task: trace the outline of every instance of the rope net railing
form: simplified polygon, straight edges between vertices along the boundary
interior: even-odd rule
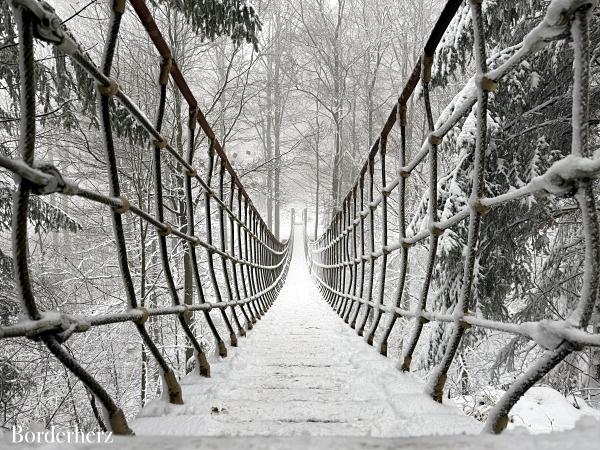
[[[162,372],[163,390],[170,403],[183,404],[182,392],[177,377],[146,327],[148,317],[175,316],[194,352],[197,369],[202,376],[211,376],[206,344],[194,334],[194,312],[201,312],[222,358],[228,355],[224,338],[215,323],[214,314],[218,314],[229,336],[230,346],[237,346],[237,335],[243,336],[265,313],[275,300],[286,278],[292,252],[293,228],[287,241],[278,240],[265,223],[230,163],[221,145],[200,109],[155,21],[143,0],[129,0],[130,4],[161,57],[158,87],[159,100],[154,122],[130,99],[111,75],[122,18],[126,11],[126,0],[113,0],[101,65],[95,64],[74,38],[51,7],[39,0],[9,0],[17,24],[21,104],[19,148],[20,159],[0,158],[0,165],[14,174],[17,186],[14,196],[12,234],[14,267],[17,290],[28,319],[0,329],[0,338],[27,337],[42,341],[63,365],[79,378],[104,408],[108,426],[117,434],[131,434],[124,413],[105,389],[72,355],[63,345],[74,333],[83,333],[94,327],[123,322],[131,322]],[[28,247],[28,220],[30,196],[56,193],[79,197],[96,205],[110,208],[121,279],[125,289],[127,310],[112,314],[80,316],[42,310],[36,302],[32,285]],[[98,111],[107,167],[109,194],[84,188],[63,177],[56,167],[36,160],[36,75],[34,69],[34,48],[36,40],[49,43],[80,66],[96,82]],[[153,160],[154,186],[154,209],[149,211],[133,204],[122,193],[111,120],[110,104],[118,101],[146,131]],[[133,214],[156,229],[162,273],[172,302],[172,306],[151,308],[141,307],[131,274],[123,223],[123,214]],[[169,77],[189,106],[187,156],[182,157],[161,134],[166,108]],[[173,275],[166,238],[176,239],[187,245],[186,251],[190,258],[197,303],[182,303]],[[186,206],[187,224],[179,229],[166,221],[163,195],[165,173],[174,171],[179,166],[184,172],[183,202]],[[201,176],[194,166],[194,152],[200,132],[208,140],[205,176]],[[198,253],[201,249],[205,252],[211,288],[209,295],[199,272]],[[196,212],[203,215],[206,228],[202,238],[195,233]],[[193,196],[199,192],[203,202]]]
[[[490,412],[484,427],[485,432],[499,433],[507,426],[509,411],[522,395],[568,355],[587,346],[600,346],[600,334],[587,332],[593,309],[597,305],[600,257],[599,228],[595,200],[595,179],[600,172],[600,161],[594,158],[589,139],[590,19],[597,2],[593,0],[552,0],[544,18],[506,58],[490,63],[486,55],[486,39],[481,0],[470,0],[475,73],[459,95],[460,101],[450,104],[436,123],[433,118],[430,98],[432,66],[436,49],[463,0],[448,0],[425,45],[422,54],[379,136],[372,147],[358,177],[336,211],[324,233],[314,240],[305,239],[306,258],[312,275],[324,297],[340,316],[372,345],[376,336],[380,353],[387,355],[388,339],[400,317],[413,320],[412,328],[403,344],[399,368],[408,372],[425,324],[431,321],[450,324],[452,328],[443,356],[427,380],[426,393],[441,403],[448,372],[466,332],[472,327],[502,332],[530,339],[546,351],[511,386]],[[582,284],[577,305],[565,320],[545,320],[523,323],[509,323],[486,319],[472,310],[475,263],[481,224],[490,209],[538,194],[574,197],[580,210],[584,245]],[[572,142],[570,155],[558,160],[543,174],[522,187],[494,197],[484,197],[485,162],[488,145],[488,104],[490,93],[502,86],[502,79],[520,63],[549,43],[561,39],[571,39],[574,53],[572,92]],[[472,111],[476,111],[476,137],[469,182],[470,195],[466,207],[440,221],[438,206],[438,151],[444,137]],[[468,237],[463,249],[462,289],[450,313],[427,309],[441,234],[468,219]],[[407,182],[419,166],[428,166],[426,227],[409,234],[407,225],[416,222],[407,217]],[[407,161],[407,105],[419,83],[429,134],[417,154]],[[419,294],[414,309],[403,308],[410,249],[417,244],[429,242]],[[390,177],[386,157],[388,137],[395,124],[400,128],[399,172]],[[388,212],[394,191],[397,196],[398,236],[390,236]],[[390,301],[384,302],[392,274],[397,280]],[[389,269],[389,259],[394,252],[399,258],[399,269]]]

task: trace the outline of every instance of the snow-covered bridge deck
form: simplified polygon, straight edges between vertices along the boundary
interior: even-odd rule
[[[389,436],[413,436],[427,434],[477,433],[482,425],[452,406],[439,404],[423,393],[423,386],[413,375],[400,373],[394,366],[395,360],[383,357],[366,344],[335,313],[322,298],[309,276],[302,251],[302,232],[296,232],[295,249],[287,281],[274,305],[246,338],[240,338],[238,349],[232,349],[228,358],[212,361],[212,379],[191,375],[181,381],[185,405],[174,405],[158,400],[146,406],[131,426],[137,435],[167,434],[172,435],[230,436],[259,435],[285,436],[304,435]]]

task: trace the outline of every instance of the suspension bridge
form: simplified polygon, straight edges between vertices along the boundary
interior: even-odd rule
[[[589,137],[590,19],[596,0],[552,0],[543,19],[505,59],[488,59],[481,1],[470,1],[475,74],[435,121],[429,100],[432,65],[437,46],[463,1],[448,0],[425,45],[420,58],[367,157],[357,179],[339,205],[323,235],[313,240],[306,235],[306,214],[297,224],[292,211],[290,238],[279,241],[267,227],[207,121],[144,0],[114,0],[102,60],[98,65],[90,58],[51,7],[39,0],[9,0],[18,28],[21,110],[18,158],[0,157],[0,165],[15,175],[12,230],[13,258],[17,293],[28,319],[0,328],[0,339],[27,337],[39,341],[84,384],[102,406],[106,426],[116,434],[222,436],[417,436],[422,434],[501,433],[508,424],[510,410],[524,393],[571,353],[600,345],[600,334],[589,326],[593,310],[598,311],[600,249],[595,186],[600,164],[593,156]],[[490,320],[472,312],[472,286],[480,226],[489,210],[537,194],[574,197],[581,212],[585,250],[579,301],[567,319],[512,324]],[[484,197],[487,115],[490,92],[502,88],[502,78],[549,42],[569,38],[573,48],[572,119],[572,151],[524,187],[493,197]],[[74,195],[106,209],[111,217],[125,299],[122,313],[84,317],[41,309],[34,295],[28,249],[28,216],[31,195]],[[81,67],[96,84],[98,114],[106,160],[107,194],[83,187],[63,176],[57,168],[36,158],[36,77],[33,52],[37,41],[51,44]],[[514,382],[481,424],[443,401],[447,375],[464,335],[476,327],[522,337],[545,349],[542,357]],[[130,421],[108,391],[64,346],[72,335],[122,322],[131,323],[162,371],[163,397],[147,405]],[[153,119],[122,90],[112,70],[123,14],[135,14],[147,32],[159,55],[158,102]],[[476,137],[469,204],[450,217],[438,217],[438,149],[445,135],[475,108],[477,112]],[[154,207],[145,210],[122,193],[111,120],[111,102],[118,102],[148,133],[147,151],[154,159]],[[155,228],[162,269],[172,305],[152,308],[142,305],[132,278],[123,216],[131,214]],[[440,235],[467,220],[469,238],[465,246],[462,292],[452,312],[432,310],[428,302]],[[194,351],[196,372],[180,380],[148,331],[146,321],[176,319]],[[429,322],[445,323],[453,327],[441,361],[424,384],[410,373],[414,352]],[[168,87],[178,90],[189,106],[187,154],[181,155],[162,134]],[[427,224],[416,234],[408,234],[407,181],[420,165],[428,171]],[[430,133],[417,154],[407,155],[407,104],[420,83]],[[195,302],[184,303],[175,284],[168,246],[170,239],[182,241],[192,262]],[[162,190],[167,171],[182,170],[187,217],[184,227],[166,221]],[[412,246],[427,244],[425,273],[416,307],[407,310],[401,303]],[[388,357],[388,339],[401,318],[409,319],[411,324],[400,361]],[[400,170],[391,171],[386,164],[387,139],[393,128],[400,130]],[[391,235],[388,210],[392,195],[397,197],[398,213],[397,234]],[[195,321],[204,321],[214,341],[214,351],[196,335]],[[467,448],[491,441],[460,437],[447,441],[447,447]],[[380,446],[433,446],[432,441],[391,439]],[[197,257],[202,251],[207,260],[208,282],[200,274]],[[197,139],[206,139],[207,155],[195,155]],[[399,268],[389,267],[389,257],[399,255]],[[200,157],[205,158],[204,171],[195,165]],[[199,216],[205,218],[203,231],[196,226]],[[391,274],[398,279],[390,295]],[[291,447],[306,443],[297,439]],[[194,201],[198,191],[203,201]]]

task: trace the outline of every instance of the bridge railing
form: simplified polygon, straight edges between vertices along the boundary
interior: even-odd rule
[[[153,42],[161,58],[158,85],[159,100],[154,123],[120,88],[117,80],[110,76],[122,18],[126,8],[126,0],[114,0],[101,65],[95,64],[66,29],[52,8],[39,0],[9,0],[18,28],[19,72],[21,79],[21,118],[19,143],[20,159],[0,158],[0,166],[16,174],[17,186],[13,201],[12,241],[16,286],[24,309],[30,320],[0,328],[0,339],[23,336],[42,341],[61,363],[77,376],[105,408],[110,428],[117,434],[131,434],[123,412],[100,383],[64,348],[63,344],[74,332],[84,332],[93,327],[122,322],[131,322],[161,369],[164,389],[171,403],[183,403],[181,389],[174,372],[148,332],[145,323],[152,316],[176,316],[187,339],[193,348],[199,373],[204,376],[211,376],[205,347],[193,332],[194,311],[202,312],[213,336],[220,356],[227,356],[226,345],[210,314],[218,313],[226,327],[231,345],[236,347],[238,334],[243,336],[273,303],[285,280],[292,251],[293,235],[284,243],[275,238],[254,205],[197,103],[144,1],[130,0],[131,5]],[[108,207],[111,214],[121,277],[125,289],[127,308],[121,313],[83,317],[41,310],[34,297],[28,258],[28,219],[30,196],[56,193],[81,197],[100,206]],[[105,194],[83,188],[63,177],[55,166],[35,160],[36,134],[36,78],[34,68],[34,46],[36,40],[50,43],[80,66],[96,82],[98,111],[107,165],[109,193]],[[111,121],[110,102],[117,100],[147,132],[153,159],[155,203],[153,211],[145,211],[122,196]],[[122,217],[131,213],[154,227],[158,235],[158,246],[164,277],[173,303],[168,307],[146,308],[139,303],[131,276]],[[161,134],[166,105],[169,76],[189,106],[187,156],[181,156]],[[193,304],[182,303],[173,279],[167,244],[167,237],[185,242],[191,262],[197,302]],[[167,171],[182,167],[185,175],[184,192],[187,215],[185,227],[178,228],[164,220],[163,180]],[[194,166],[198,123],[208,142],[207,167],[203,178]],[[211,299],[205,292],[198,267],[197,254],[200,248],[205,251],[212,288]],[[203,239],[196,235],[194,221],[198,214],[204,214],[206,228]],[[204,201],[196,204],[193,194],[193,185],[203,193]],[[168,159],[178,164],[168,164],[164,170],[161,163]]]
[[[463,336],[470,327],[479,327],[529,338],[546,351],[520,378],[515,381],[489,414],[484,431],[498,433],[506,427],[510,409],[526,391],[568,355],[587,346],[600,346],[600,336],[586,331],[599,292],[600,260],[599,228],[595,202],[594,180],[600,172],[600,161],[594,158],[589,142],[590,20],[596,0],[555,0],[551,2],[544,18],[512,52],[510,57],[488,64],[481,0],[471,0],[470,5],[474,39],[475,73],[454,102],[448,106],[437,122],[433,120],[430,101],[431,72],[435,51],[446,29],[462,4],[462,0],[448,0],[426,43],[420,60],[414,69],[376,142],[372,147],[356,181],[345,197],[323,234],[312,242],[307,236],[305,250],[310,270],[324,297],[344,320],[372,345],[376,332],[380,335],[379,351],[386,356],[389,336],[399,316],[412,319],[413,324],[399,364],[401,370],[408,371],[424,325],[431,321],[452,324],[452,332],[445,346],[445,353],[428,380],[426,391],[436,401],[441,402],[447,375]],[[517,324],[484,319],[471,310],[475,255],[478,250],[480,224],[489,210],[540,193],[575,197],[581,214],[585,252],[582,282],[578,303],[567,319],[559,321],[547,320]],[[517,65],[551,41],[570,37],[574,50],[574,73],[572,87],[572,143],[571,154],[553,164],[545,174],[534,179],[525,186],[492,198],[483,196],[487,142],[487,118],[489,93],[502,86],[502,79]],[[441,221],[438,215],[438,149],[447,133],[469,114],[476,105],[476,140],[470,177],[471,193],[465,208]],[[463,251],[462,291],[452,313],[427,310],[427,301],[437,256],[440,235],[468,219],[468,239]],[[426,229],[407,235],[407,179],[426,161],[429,168]],[[408,162],[407,157],[407,103],[420,81],[429,134],[419,152]],[[401,309],[406,282],[410,248],[427,240],[428,252],[420,293],[413,310]],[[400,128],[399,171],[390,176],[386,160],[388,135],[396,124]],[[390,304],[383,304],[391,272],[387,260],[394,251],[400,253],[397,286]],[[388,228],[388,205],[395,191],[398,204],[398,237],[390,236]],[[375,226],[380,226],[381,237],[375,238]],[[375,273],[377,260],[379,275]]]

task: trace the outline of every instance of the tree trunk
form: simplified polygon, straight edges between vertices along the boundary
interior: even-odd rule
[[[191,247],[186,245],[186,247],[183,258],[183,276],[184,286],[183,299],[185,305],[193,305],[193,272],[192,268]],[[187,207],[186,202],[182,196],[177,202],[177,215],[180,228],[187,233]],[[176,135],[175,137],[176,149],[180,156],[185,157],[182,121],[176,119]],[[186,337],[185,356],[184,363],[185,373],[190,373],[190,368],[187,363],[194,360],[194,352],[192,346]],[[175,91],[174,97],[175,107],[175,118],[182,118],[182,97],[180,91]],[[183,176],[177,176],[177,190],[182,193],[184,189],[184,180]],[[178,173],[183,173],[183,167],[178,162]],[[187,324],[191,327],[192,325],[190,316],[186,320]]]
[[[271,65],[269,64],[267,68],[266,99],[266,129],[265,133],[266,145],[266,156],[265,161],[267,164],[267,184],[266,188],[267,208],[267,224],[270,229],[273,229],[273,165],[271,161],[273,157],[273,143],[272,139],[273,119],[273,104],[272,81]]]
[[[315,117],[316,125],[315,150],[316,166],[316,180],[315,203],[315,211],[314,234],[314,239],[317,239],[319,219],[319,206],[320,184],[320,133],[319,110],[320,101],[316,101],[316,119]]]
[[[351,181],[353,181],[357,178],[358,174],[358,169],[362,161],[361,157],[359,153],[359,146],[357,129],[356,118],[357,114],[357,110],[356,97],[354,97],[352,103],[352,127],[351,131],[352,143],[352,160]]]
[[[144,228],[144,222],[140,217],[139,221],[140,231],[140,306],[145,307],[146,283],[146,278],[147,274],[146,265],[146,232],[147,228]],[[142,408],[145,405],[147,396],[147,380],[148,356],[145,345],[142,341],[141,346],[141,362],[140,399]]]
[[[592,347],[590,350],[588,380],[589,396],[588,397],[590,405],[596,408],[600,407],[600,348],[596,347]],[[600,333],[600,315],[597,310],[593,318],[593,332],[596,334]],[[596,310],[600,309],[597,304]]]
[[[273,80],[274,90],[273,95],[274,99],[273,103],[274,109],[273,121],[274,143],[274,178],[273,182],[274,194],[274,226],[273,230],[276,238],[279,239],[280,235],[280,185],[281,163],[281,150],[280,146],[281,140],[281,126],[283,118],[283,110],[282,105],[280,71],[281,63],[279,53],[275,60],[274,75]]]

